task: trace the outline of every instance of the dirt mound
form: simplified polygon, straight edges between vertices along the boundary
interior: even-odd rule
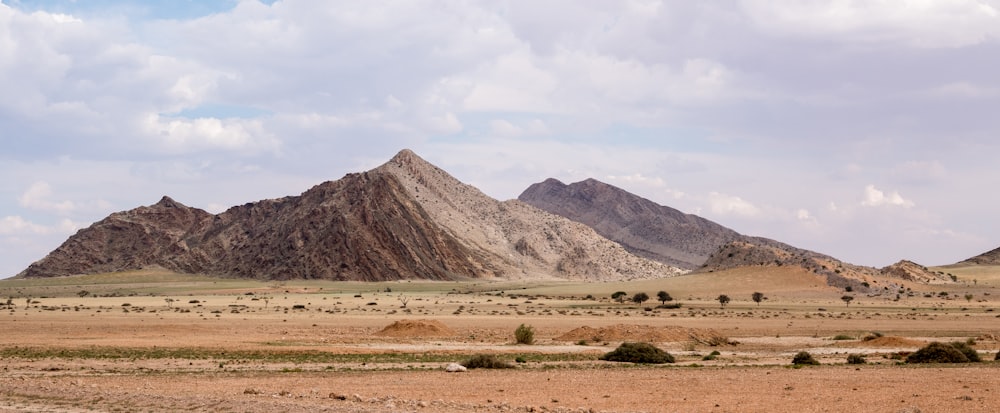
[[[889,336],[885,336],[863,341],[857,344],[862,347],[881,347],[890,348],[913,347],[919,347],[924,346],[926,342],[901,337]]]
[[[645,325],[633,325],[619,324],[598,328],[585,326],[574,329],[555,338],[559,341],[577,341],[581,340],[594,341],[631,341],[654,342],[674,342],[695,341],[703,344],[714,345],[730,344],[728,338],[713,330],[672,326],[657,327]]]
[[[435,337],[454,336],[456,332],[437,320],[399,320],[387,326],[375,335],[391,337]]]

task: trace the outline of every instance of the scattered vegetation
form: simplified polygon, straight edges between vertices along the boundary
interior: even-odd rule
[[[459,364],[469,369],[483,368],[486,369],[505,369],[512,368],[515,366],[505,361],[500,360],[493,355],[483,354],[475,355]]]
[[[855,339],[855,337],[845,334],[838,334],[833,337],[832,340],[840,341],[843,340],[851,340]]]
[[[534,343],[534,330],[532,326],[521,323],[516,329],[515,332],[515,339],[517,344],[521,344],[530,345]]]
[[[613,351],[604,355],[599,359],[607,361],[652,364],[674,363],[674,357],[665,351],[649,343],[641,342],[625,342]]]
[[[763,293],[759,292],[754,292],[751,297],[754,302],[757,303],[758,306],[765,297]]]
[[[794,355],[792,362],[793,365],[819,365],[820,363],[809,353],[805,351],[801,351]]]

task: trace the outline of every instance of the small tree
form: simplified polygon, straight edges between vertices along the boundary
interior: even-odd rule
[[[644,302],[648,300],[650,298],[647,293],[641,292],[636,294],[630,299],[635,303],[640,305]]]
[[[964,296],[964,298],[968,301],[966,302],[971,302],[972,298],[974,298],[974,295],[970,293],[966,293]]]
[[[269,304],[269,301],[273,298],[269,296],[264,296],[260,298],[265,302],[265,309],[267,309]]]
[[[165,298],[164,300],[168,306],[168,308],[172,308],[172,305],[175,300],[176,299],[170,298]]]
[[[410,298],[403,295],[401,293],[398,297],[398,298],[402,305],[401,307],[405,309],[406,307],[407,309],[407,304]]]
[[[668,301],[672,301],[673,299],[670,295],[670,294],[665,291],[660,291],[657,293],[657,297],[663,306]]]
[[[611,296],[612,299],[619,302],[619,303],[623,303],[627,294],[626,292],[622,291],[618,291],[614,293]]]
[[[845,305],[849,307],[850,302],[854,299],[854,296],[850,295],[845,295],[840,298],[845,302]]]
[[[518,344],[524,344],[528,345],[533,344],[534,340],[534,330],[532,326],[521,324],[515,331],[515,339]]]
[[[754,292],[752,295],[752,299],[759,307],[759,305],[764,298],[764,294],[760,292]]]
[[[730,297],[727,296],[729,295],[722,294],[717,297],[717,299],[720,303],[721,307],[724,308],[731,301]]]

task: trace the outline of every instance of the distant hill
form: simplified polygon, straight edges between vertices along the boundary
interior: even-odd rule
[[[958,265],[1000,265],[1000,248],[995,249],[959,262]]]
[[[684,213],[630,193],[622,189],[593,179],[589,179],[568,185],[551,178],[542,182],[531,185],[517,199],[541,209],[587,225],[605,237],[619,243],[628,250],[638,255],[689,270],[700,268],[712,253],[725,243],[744,238],[737,232],[699,216]]]
[[[17,277],[45,277],[133,270],[156,265],[177,272],[263,279],[321,279],[371,281],[404,279],[525,278],[555,278],[609,280],[659,277],[677,274],[679,269],[632,255],[586,226],[536,209],[519,201],[500,202],[463,183],[406,149],[381,166],[366,172],[349,174],[338,180],[319,184],[298,196],[247,203],[216,215],[186,206],[167,197],[152,205],[115,213],[78,232],[45,257],[29,266]]]
[[[663,206],[614,186],[592,179],[567,185],[555,179],[547,179],[526,189],[518,199],[547,211],[590,226],[600,234],[618,243],[631,252],[655,260],[698,272],[715,272],[748,267],[796,266],[825,277],[828,285],[863,292],[891,289],[900,281],[933,282],[948,282],[946,277],[930,272],[924,267],[905,261],[880,269],[849,264],[829,256],[765,238],[742,235],[733,230],[699,216],[683,213],[667,206]]]

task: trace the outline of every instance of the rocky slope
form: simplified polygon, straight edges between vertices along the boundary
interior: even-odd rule
[[[957,263],[959,265],[1000,265],[1000,247],[995,249]]]
[[[539,210],[518,201],[499,202],[462,183],[406,149],[385,164],[371,171],[347,175],[340,180],[322,183],[297,196],[245,204],[216,215],[183,205],[166,197],[154,205],[116,213],[79,232],[54,251],[22,272],[18,277],[41,277],[132,270],[154,265],[181,272],[264,279],[309,278],[370,281],[404,279],[432,279],[550,277],[602,280],[658,277],[679,273],[678,269],[637,257],[585,226]]]
[[[518,199],[546,211],[586,224],[605,237],[619,243],[628,250],[638,255],[672,265],[691,270],[701,267],[712,253],[727,242],[743,239],[737,232],[709,220],[658,204],[608,184],[592,179],[567,185],[555,179],[550,178],[540,183],[533,184],[520,195]]]

